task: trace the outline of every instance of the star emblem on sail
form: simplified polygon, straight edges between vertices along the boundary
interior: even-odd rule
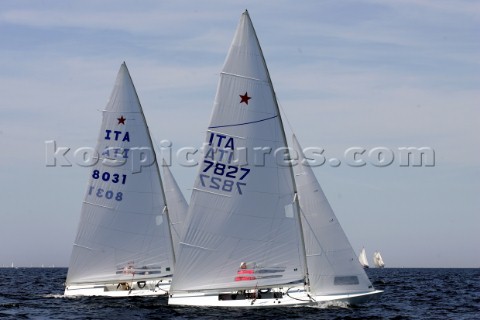
[[[246,91],[244,95],[239,95],[241,99],[240,103],[244,103],[248,105],[248,101],[252,98],[250,97],[249,97],[247,92]]]
[[[125,125],[126,118],[122,117],[124,116],[122,114],[120,118],[117,118],[118,122],[118,125],[122,124]]]

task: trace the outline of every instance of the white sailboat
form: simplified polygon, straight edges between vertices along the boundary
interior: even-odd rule
[[[212,115],[206,138],[207,148],[194,187],[179,252],[169,300],[170,305],[245,307],[266,307],[296,305],[312,305],[328,301],[344,301],[354,303],[366,300],[380,293],[372,288],[364,274],[354,271],[347,274],[323,274],[317,270],[308,270],[321,266],[310,254],[314,249],[311,244],[306,244],[316,233],[304,228],[302,219],[311,223],[309,206],[300,219],[300,207],[292,167],[278,163],[273,151],[285,149],[287,143],[279,110],[270,77],[254,29],[247,11],[242,16],[221,74]],[[263,152],[259,158],[258,153],[245,164],[240,165],[233,160],[236,150],[246,150],[251,154],[259,150]],[[343,291],[323,292],[320,288],[323,282],[329,283],[333,280],[332,286],[345,287]],[[311,200],[309,192],[304,190],[306,203]]]
[[[373,255],[373,261],[376,268],[384,268],[385,265],[382,257],[379,251],[375,251]]]
[[[171,226],[170,229],[171,231],[174,249],[175,254],[178,254],[178,248],[182,231],[184,221],[186,218],[188,210],[188,204],[175,179],[165,161],[163,161],[163,183],[166,200],[168,204],[168,209]]]
[[[369,265],[366,253],[365,248],[363,247],[359,254],[358,259],[360,263],[361,266],[365,269],[369,268]]]
[[[65,295],[137,296],[142,295],[164,295],[169,289],[175,261],[165,197],[157,164],[141,167],[139,172],[133,169],[137,166],[134,162],[144,160],[146,155],[154,156],[153,146],[142,109],[134,86],[125,63],[123,63],[118,74],[112,94],[103,114],[102,124],[96,148],[100,156],[97,163],[91,167],[89,180],[81,212],[80,222],[71,257],[66,282]],[[135,152],[145,152],[144,156],[135,158]]]

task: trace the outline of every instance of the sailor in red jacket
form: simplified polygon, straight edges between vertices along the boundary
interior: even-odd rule
[[[246,262],[242,262],[238,271],[237,272],[237,276],[235,277],[235,281],[242,281],[251,280],[255,280],[256,278],[254,275],[253,277],[254,271],[253,269],[247,269],[247,265]]]

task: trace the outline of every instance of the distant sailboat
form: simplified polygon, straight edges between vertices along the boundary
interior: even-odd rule
[[[164,192],[157,163],[134,170],[141,160],[141,156],[133,157],[135,151],[148,153],[153,157],[154,151],[147,125],[136,91],[125,63],[123,63],[118,73],[115,85],[109,101],[103,113],[103,119],[96,149],[100,157],[89,173],[90,177],[82,207],[80,221],[71,257],[66,282],[65,295],[137,296],[142,295],[164,295],[169,289],[175,261],[169,218]]]
[[[379,251],[375,251],[373,255],[373,261],[376,268],[384,268],[385,265],[381,255]]]
[[[369,265],[366,253],[365,248],[363,247],[359,255],[358,259],[363,268],[367,269],[368,267],[369,269]]]
[[[365,273],[355,260],[355,254],[349,245],[336,222],[330,225],[322,218],[314,217],[326,206],[311,187],[312,176],[305,174],[306,180],[298,181],[298,191],[292,166],[279,164],[274,156],[263,157],[263,165],[246,164],[240,166],[232,160],[235,151],[240,149],[251,151],[258,147],[267,147],[271,150],[286,150],[287,143],[282,121],[272,84],[249,14],[246,10],[241,18],[221,74],[209,127],[206,133],[206,151],[196,179],[180,246],[168,304],[175,305],[238,307],[269,307],[303,305],[316,305],[321,302],[338,301],[354,304],[366,301],[379,295],[381,291],[374,289]],[[325,249],[319,252],[319,242],[314,237],[327,238],[324,229],[331,236],[330,243],[320,243]],[[336,270],[321,271],[330,267]],[[313,255],[327,255],[328,257],[317,257]],[[327,224],[317,227],[317,223]]]

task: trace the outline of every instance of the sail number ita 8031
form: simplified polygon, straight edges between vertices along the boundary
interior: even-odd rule
[[[93,170],[92,175],[92,179],[97,180],[102,180],[106,182],[110,182],[114,184],[125,184],[126,182],[127,175],[123,174],[121,175],[116,173],[112,174],[107,171],[101,172],[98,170]],[[123,192],[116,192],[112,190],[106,190],[106,189],[94,186],[89,186],[88,195],[93,195],[99,198],[105,198],[109,200],[112,199],[112,200],[121,201],[123,200]]]

